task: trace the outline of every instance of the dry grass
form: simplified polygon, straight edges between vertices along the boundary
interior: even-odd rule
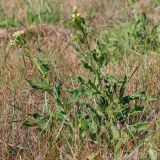
[[[13,27],[7,29],[3,27],[0,31],[0,114],[0,160],[14,160],[18,159],[29,160],[33,159],[38,160],[48,159],[47,160],[61,159],[74,160],[72,159],[94,160],[110,160],[111,158],[108,152],[107,143],[102,147],[96,142],[91,142],[87,136],[83,144],[78,145],[77,137],[73,137],[75,145],[64,144],[65,139],[58,138],[58,144],[53,144],[52,140],[54,136],[57,136],[57,130],[52,132],[48,131],[44,134],[42,134],[34,128],[27,128],[22,125],[21,120],[27,118],[29,113],[42,112],[44,105],[44,93],[32,89],[28,84],[25,79],[38,74],[36,70],[29,60],[24,58],[18,53],[22,52],[10,46],[9,40],[13,32],[19,28]],[[62,0],[60,1],[54,0],[60,9],[62,22],[55,26],[51,24],[30,25],[28,24],[26,16],[27,6],[24,1],[16,0],[0,0],[0,6],[4,12],[3,13],[2,17],[10,17],[14,10],[16,13],[16,18],[22,22],[21,28],[25,28],[29,46],[33,48],[33,52],[37,55],[43,57],[48,60],[53,69],[52,78],[53,80],[59,74],[59,79],[64,80],[69,75],[87,74],[79,68],[79,57],[73,49],[70,43],[70,38],[71,30],[60,27],[63,23],[70,15],[72,6],[76,5],[84,15],[87,15],[86,7],[96,9],[96,14],[90,23],[94,26],[105,25],[107,21],[119,18],[119,14],[125,6],[128,10],[128,7],[125,2],[121,1],[121,5],[119,8],[119,3],[111,1],[101,1],[83,0],[79,1],[70,0],[66,1]],[[128,76],[132,73],[139,63],[142,63],[140,67],[134,75],[127,87],[129,93],[139,90],[147,90],[147,94],[155,97],[158,99],[160,97],[160,58],[158,54],[152,53],[143,57],[132,54],[126,58],[122,58],[121,62],[115,65],[111,65],[104,71],[116,74],[120,77],[123,75],[123,69]],[[154,129],[155,122],[159,117],[159,108],[160,104],[159,100],[156,100],[149,104],[150,115],[147,116]],[[145,159],[145,151],[136,150],[131,159],[138,160],[141,156],[141,159]],[[139,11],[147,8],[148,6],[146,2],[139,1],[141,4],[137,3],[135,7]],[[150,12],[150,14],[156,22],[159,16],[156,10]],[[41,2],[38,0],[34,0],[33,4],[33,8],[37,9],[36,6]],[[68,134],[63,129],[60,125],[60,131],[62,135]],[[51,108],[55,108],[51,99],[49,102]],[[13,123],[13,120],[20,120],[20,123]],[[160,137],[157,137],[157,143],[158,141]]]

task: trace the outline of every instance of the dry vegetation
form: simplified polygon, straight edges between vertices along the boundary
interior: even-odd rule
[[[160,4],[159,0],[140,0],[134,3],[132,0],[122,0],[117,2],[116,0],[82,0],[78,1],[74,0],[28,0],[24,1],[18,0],[0,0],[0,134],[0,160],[82,160],[123,160],[127,159],[136,160],[160,160],[160,43],[155,50],[150,50],[145,54],[140,53],[141,51],[137,49],[129,50],[124,49],[127,44],[122,41],[121,36],[128,31],[125,31],[119,34],[124,25],[129,24],[134,25],[134,14],[140,15],[142,12],[146,12],[153,24],[157,23],[160,18]],[[75,50],[71,40],[71,36],[75,31],[71,21],[71,16],[72,8],[76,5],[85,18],[93,39],[99,39],[107,45],[108,41],[105,35],[115,32],[112,43],[113,47],[108,51],[117,53],[112,55],[109,64],[103,68],[103,73],[110,73],[117,76],[118,79],[123,79],[124,74],[132,78],[127,82],[126,93],[129,94],[139,91],[146,91],[146,102],[139,103],[144,105],[144,110],[136,118],[137,123],[143,121],[148,123],[149,127],[136,136],[132,136],[120,148],[117,156],[114,148],[117,142],[116,140],[109,142],[115,144],[108,144],[107,139],[103,138],[91,139],[88,133],[82,141],[79,137],[78,129],[75,127],[73,136],[64,121],[56,122],[54,118],[51,126],[47,127],[44,133],[38,130],[35,126],[31,127],[25,126],[24,123],[30,117],[29,114],[37,113],[42,114],[49,110],[49,114],[54,115],[50,113],[55,111],[56,104],[52,97],[45,92],[32,88],[26,80],[33,77],[36,79],[42,79],[36,68],[29,58],[22,55],[23,49],[11,46],[10,41],[14,32],[21,29],[25,31],[24,37],[33,55],[44,59],[49,65],[51,69],[49,77],[52,83],[59,82],[64,82],[67,87],[71,88],[78,85],[75,79],[80,75],[83,77],[90,77],[91,73],[80,66],[81,56]],[[81,100],[75,103],[69,112],[72,112],[71,118],[73,118],[78,106],[83,102]],[[126,125],[117,123],[117,127],[120,132]],[[90,42],[92,47],[95,48],[95,43],[91,38]],[[64,97],[69,99],[72,97],[64,94]],[[120,48],[119,50],[115,50],[117,46]],[[160,38],[158,27],[158,38]],[[119,41],[118,45],[115,42]],[[143,142],[140,141],[145,138]]]

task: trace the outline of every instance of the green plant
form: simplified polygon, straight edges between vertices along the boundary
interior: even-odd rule
[[[87,32],[87,29],[85,25],[85,20],[81,17],[75,8],[72,15],[75,26],[78,31],[73,37],[75,49],[79,52],[82,57],[82,64],[84,68],[90,72],[90,75],[86,80],[79,76],[78,79],[79,86],[74,90],[72,92],[75,102],[80,99],[83,99],[79,113],[78,119],[80,132],[81,137],[84,137],[88,132],[92,139],[99,138],[100,141],[105,137],[113,150],[118,153],[120,148],[125,144],[125,139],[138,133],[148,128],[149,124],[146,122],[137,122],[136,115],[143,110],[143,106],[136,104],[145,100],[145,92],[141,92],[135,93],[131,95],[125,95],[126,86],[127,82],[127,76],[125,75],[123,80],[120,81],[116,76],[109,73],[104,73],[103,68],[108,64],[107,53],[107,49],[106,45],[95,39],[96,46],[93,50],[88,40],[90,38]],[[118,129],[117,125],[122,125],[124,129]],[[125,130],[129,129],[130,133]]]
[[[15,32],[13,36],[15,38],[10,42],[14,45],[19,46],[23,49],[23,56],[25,56],[29,58],[31,62],[33,62],[35,65],[40,74],[40,80],[35,81],[28,79],[27,78],[28,83],[33,87],[31,88],[42,90],[42,91],[50,94],[54,98],[55,102],[61,106],[65,106],[64,105],[61,98],[60,86],[59,84],[55,82],[54,86],[52,86],[49,77],[49,73],[50,69],[48,64],[38,57],[34,55],[30,49],[29,49],[25,40],[23,36],[25,34],[23,30],[21,31],[19,31]],[[29,120],[24,121],[23,125],[31,127],[33,126],[37,126],[41,128],[38,129],[44,130],[44,129],[41,124],[43,124],[46,119],[48,124],[48,119],[50,119],[52,115],[52,114],[48,112],[41,115],[37,113],[32,114],[28,114],[37,121],[33,123]]]
[[[30,24],[35,24],[46,23],[50,23],[57,24],[55,23],[59,22],[60,15],[59,10],[55,3],[50,4],[49,2],[48,4],[48,1],[41,0],[40,2],[40,6],[39,4],[38,9],[35,9],[31,1],[27,1],[28,6],[27,13],[27,20],[29,23]]]
[[[124,74],[123,80],[119,80],[116,75],[110,73],[106,73],[102,70],[109,64],[108,49],[105,43],[103,43],[98,39],[93,40],[91,35],[88,33],[88,29],[85,23],[85,19],[81,17],[76,8],[72,11],[72,17],[73,23],[76,29],[76,33],[72,37],[74,47],[81,56],[81,63],[88,74],[86,78],[78,76],[75,81],[72,81],[73,87],[69,88],[63,83],[58,83],[57,81],[51,82],[50,75],[50,68],[48,64],[38,57],[34,55],[28,47],[26,42],[23,36],[24,32],[16,32],[12,44],[20,46],[23,50],[23,54],[29,58],[35,65],[40,75],[39,81],[27,80],[33,89],[38,89],[52,96],[55,106],[54,112],[50,110],[44,114],[34,113],[28,115],[33,118],[24,121],[23,125],[31,127],[35,126],[42,131],[45,131],[48,127],[52,132],[53,126],[58,127],[55,129],[60,130],[57,124],[65,128],[67,134],[63,137],[69,145],[73,143],[72,137],[79,135],[78,136],[79,143],[83,143],[86,137],[89,137],[91,142],[97,141],[101,145],[105,145],[107,141],[107,147],[111,155],[117,160],[121,158],[121,154],[129,155],[134,147],[141,147],[144,143],[145,139],[148,135],[147,129],[149,128],[150,124],[142,119],[139,121],[139,116],[142,111],[144,112],[144,103],[147,99],[144,91],[138,92],[131,94],[127,94],[126,91],[128,80],[128,76]],[[131,148],[127,148],[132,142],[136,142],[137,144]],[[58,131],[58,136],[56,136],[52,145],[58,140],[60,132]],[[140,135],[146,135],[139,143]],[[90,44],[94,43],[94,47]]]
[[[16,27],[20,26],[20,23],[16,18],[14,14],[12,17],[0,20],[0,27],[10,28],[11,27]]]
[[[151,20],[146,14],[147,13],[143,13],[139,15],[135,14],[134,18],[132,19],[128,19],[124,22],[118,21],[113,25],[114,29],[111,33],[103,34],[105,38],[107,48],[109,52],[110,57],[114,59],[119,58],[121,58],[123,54],[124,55],[128,56],[129,53],[137,54],[139,55],[148,54],[152,52],[158,53],[159,51],[160,45],[160,38],[158,30],[158,25],[159,27],[160,21],[155,24],[153,24]]]

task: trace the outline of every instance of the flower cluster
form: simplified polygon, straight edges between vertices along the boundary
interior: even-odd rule
[[[78,12],[78,11],[77,7],[74,7],[72,11],[72,21],[75,21],[78,16],[79,18],[80,14]]]
[[[85,21],[83,17],[81,17],[77,9],[77,7],[74,7],[72,11],[72,20],[74,23],[75,27],[81,31],[84,31]]]
[[[18,30],[20,31],[17,31],[12,35],[13,39],[11,40],[11,44],[14,45],[18,45],[23,46],[25,43],[24,38],[23,40],[22,36],[25,32],[22,30]]]

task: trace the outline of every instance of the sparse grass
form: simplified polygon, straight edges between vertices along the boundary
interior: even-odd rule
[[[147,2],[121,1],[117,3],[117,1],[85,1],[84,4],[88,4],[87,8],[77,1],[68,1],[67,6],[65,1],[38,0],[22,2],[18,0],[8,1],[1,0],[0,5],[0,27],[4,28],[0,33],[0,106],[0,159],[21,159],[54,160],[58,159],[75,160],[121,160],[125,159],[142,160],[159,160],[160,154],[160,73],[160,39],[159,26],[155,27],[159,19],[152,17],[154,9],[160,5],[159,1],[155,0],[151,0]],[[21,47],[13,47],[10,43],[14,30],[24,29],[24,34],[15,36],[14,42]],[[71,9],[74,5],[78,5],[80,12],[84,15],[80,17],[75,9],[74,17],[74,22],[71,21]],[[5,9],[9,3],[10,7],[6,13]],[[122,11],[125,7],[126,12]],[[64,26],[70,29],[66,29],[62,26]],[[8,30],[3,33],[4,29]],[[142,14],[145,10],[146,14]]]

